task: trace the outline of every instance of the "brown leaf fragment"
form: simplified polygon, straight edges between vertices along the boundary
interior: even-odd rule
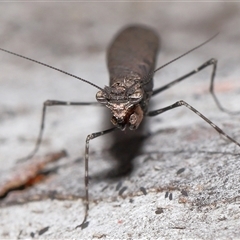
[[[19,164],[18,164],[7,173],[3,174],[0,173],[0,197],[2,197],[7,194],[10,190],[18,188],[30,182],[37,177],[38,174],[48,163],[56,161],[63,157],[67,155],[65,151],[61,151],[59,152],[51,153],[46,155],[42,157],[36,157],[26,162]]]

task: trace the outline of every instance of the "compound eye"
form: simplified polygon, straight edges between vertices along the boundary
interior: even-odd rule
[[[137,103],[141,101],[143,96],[142,90],[140,89],[138,89],[138,90],[133,93],[134,94],[129,95],[129,101],[132,103]]]
[[[106,94],[101,91],[98,91],[96,95],[96,98],[98,102],[103,104],[108,102],[106,98]]]

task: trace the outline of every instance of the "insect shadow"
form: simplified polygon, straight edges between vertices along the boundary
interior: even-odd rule
[[[105,179],[111,182],[115,182],[119,180],[124,176],[129,176],[133,169],[133,160],[141,154],[144,141],[151,135],[145,131],[148,119],[143,119],[143,120],[137,131],[131,131],[126,129],[124,133],[121,131],[114,131],[108,136],[107,141],[108,144],[111,143],[107,149],[108,153],[107,160],[111,161],[112,167],[108,170],[104,170],[94,174],[91,174],[91,180],[92,184],[96,183],[100,180]],[[104,116],[102,123],[103,128],[107,129],[111,128],[111,124],[109,120],[111,115],[107,112]]]
[[[117,131],[113,132],[112,137],[113,143],[110,148],[109,151],[113,158],[117,163],[117,164],[113,170],[109,171],[108,176],[107,174],[108,177],[113,179],[128,175],[130,174],[133,169],[133,161],[137,155],[138,156],[141,153],[142,147],[147,136],[144,132],[144,128],[147,122],[143,120],[137,132],[133,131],[128,131],[127,134],[122,134],[121,132]]]

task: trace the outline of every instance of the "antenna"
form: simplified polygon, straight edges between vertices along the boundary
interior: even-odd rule
[[[150,80],[149,78],[156,72],[170,64],[174,62],[188,54],[201,47],[207,43],[209,42],[216,37],[219,33],[217,33],[210,38],[204,42],[197,46],[193,48],[181,55],[170,61],[159,67],[152,72],[145,76],[142,80],[142,84],[147,84]],[[148,80],[145,82],[143,81]]]
[[[24,56],[7,50],[0,48],[1,51],[6,52],[8,53],[24,59],[31,61],[44,66],[55,70],[62,73],[70,76],[77,79],[89,84],[98,89],[104,92],[104,90],[100,87],[89,81],[81,78],[77,76],[72,74],[65,71],[52,66],[41,62]]]

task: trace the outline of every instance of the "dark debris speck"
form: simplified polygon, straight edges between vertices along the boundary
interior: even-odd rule
[[[124,192],[125,190],[126,192],[127,187],[125,186],[121,188],[118,194],[121,196]]]
[[[181,193],[182,195],[187,197],[188,196],[188,192],[185,190],[181,190]]]
[[[175,173],[178,175],[184,172],[185,170],[185,168],[181,168]]]
[[[140,187],[140,192],[141,190],[143,194],[146,195],[147,195],[147,192],[145,188],[144,187]]]
[[[42,235],[49,230],[50,227],[48,226],[44,228],[40,230],[39,230],[38,234],[39,236]]]
[[[165,194],[165,198],[169,198],[168,197],[169,192],[166,192]]]
[[[156,209],[155,214],[160,214],[164,212],[163,209],[164,208],[157,208],[157,211]]]
[[[116,187],[116,191],[119,191],[122,185],[122,183],[123,182],[119,181]]]

